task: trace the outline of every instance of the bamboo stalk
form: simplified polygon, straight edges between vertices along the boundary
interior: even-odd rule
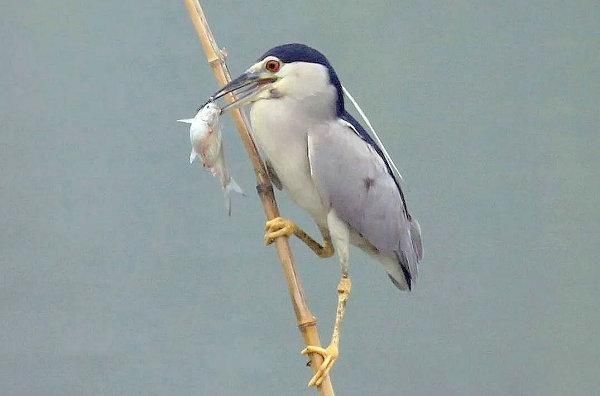
[[[294,258],[286,237],[280,237],[275,240],[276,249],[282,267],[297,321],[298,326],[306,346],[312,345],[321,346],[316,319],[309,309],[300,280],[296,272]],[[272,186],[265,167],[250,133],[248,123],[240,109],[234,109],[232,113],[233,120],[249,157],[255,172],[257,183],[257,192],[263,206],[265,216],[269,220],[279,216],[279,212]],[[198,0],[184,0],[185,4],[197,33],[207,59],[219,84],[223,86],[231,80],[225,61],[224,56],[217,44],[207,22],[205,15]],[[325,396],[333,396],[334,392],[330,378],[327,376],[318,388],[319,394]],[[324,359],[318,354],[314,353],[309,355],[312,369],[315,374]],[[228,100],[233,99],[229,95]]]

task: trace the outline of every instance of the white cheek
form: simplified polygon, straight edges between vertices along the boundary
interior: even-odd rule
[[[319,94],[326,90],[329,86],[329,78],[327,69],[324,66],[315,64],[300,63],[296,64],[285,65],[286,69],[282,70],[285,76],[277,83],[273,85],[281,94],[291,96],[297,99],[302,99]]]
[[[286,75],[285,77],[276,82],[272,85],[272,88],[276,90],[280,93],[282,93],[286,95],[292,94],[294,90],[294,86],[296,85],[296,80],[293,75]]]

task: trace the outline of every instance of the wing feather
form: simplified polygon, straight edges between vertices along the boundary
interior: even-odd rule
[[[346,122],[337,120],[310,129],[308,135],[308,151],[312,177],[324,202],[334,208],[339,217],[350,225],[350,227],[363,237],[381,254],[388,258],[397,258],[399,275],[388,272],[392,277],[404,276],[410,288],[410,281],[417,276],[417,264],[420,254],[411,232],[413,228],[405,210],[403,199],[394,178],[389,172],[384,161],[372,146],[359,137]]]

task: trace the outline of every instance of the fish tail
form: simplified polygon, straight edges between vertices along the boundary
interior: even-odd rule
[[[228,216],[231,216],[231,196],[225,190],[224,200],[225,198],[225,206]]]
[[[246,196],[245,192],[242,189],[233,178],[230,178],[228,183],[225,188],[228,193],[233,192],[237,193],[243,196]]]
[[[231,216],[231,193],[234,192],[239,194],[243,196],[247,196],[244,192],[234,179],[230,177],[228,182],[227,183],[224,187],[225,206],[229,216]]]

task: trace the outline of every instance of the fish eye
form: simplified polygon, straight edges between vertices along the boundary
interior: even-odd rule
[[[265,68],[269,71],[273,73],[275,73],[280,70],[281,64],[282,63],[277,60],[272,59],[268,61],[267,61],[265,65]]]

